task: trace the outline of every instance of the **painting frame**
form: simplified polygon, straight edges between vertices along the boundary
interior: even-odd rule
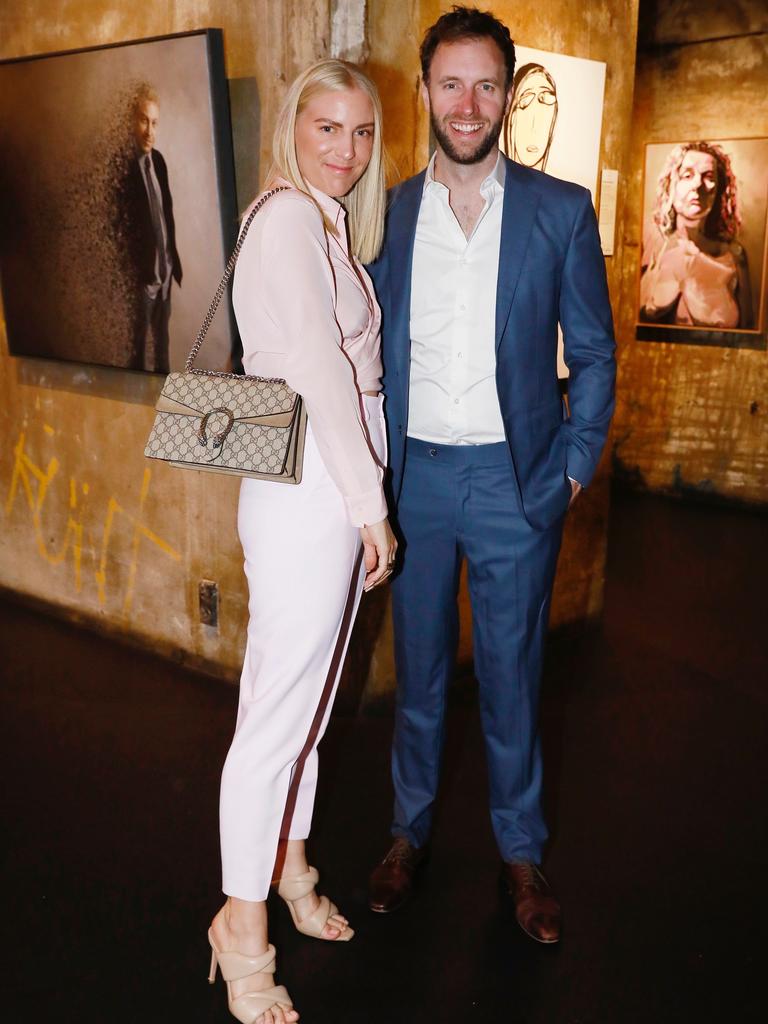
[[[516,64],[512,104],[505,117],[499,142],[502,152],[517,162],[543,171],[555,177],[581,185],[589,189],[595,208],[598,200],[599,163],[602,142],[607,64],[603,61],[515,44]],[[521,129],[534,152],[525,157],[515,151],[515,122],[518,117],[527,121]],[[546,138],[536,138],[543,129]]]
[[[507,157],[524,166],[532,167],[557,178],[577,184],[589,190],[593,206],[597,208],[599,166],[602,142],[607,66],[604,62],[555,51],[548,51],[515,43],[516,62],[512,101],[503,121],[499,144],[501,150]],[[556,369],[561,389],[565,394],[569,372],[565,359],[562,331],[558,326]],[[516,152],[516,123],[519,116],[519,125],[533,151],[528,158]]]
[[[766,285],[768,281],[768,165],[768,138],[761,136],[706,137],[655,141],[645,143],[639,207],[640,227],[640,247],[635,286],[635,339],[641,342],[658,342],[739,349],[768,350]],[[733,212],[729,233],[712,238],[710,253],[690,246],[685,250],[685,267],[702,266],[697,278],[693,270],[677,271],[678,293],[674,312],[664,312],[666,303],[674,304],[673,286],[667,280],[675,271],[665,269],[663,260],[673,258],[678,233],[666,227],[667,221],[677,217],[677,200],[670,194],[683,173],[698,174],[694,166],[700,162],[705,171],[707,162],[714,171],[714,203],[721,201],[723,182],[732,183],[733,199],[726,204]],[[701,224],[712,222],[715,209],[698,214]],[[745,291],[749,300],[747,313],[739,304]],[[749,285],[740,295],[740,280]],[[665,251],[668,236],[674,240]],[[679,214],[686,224],[685,209]],[[658,276],[648,279],[649,270]],[[737,276],[743,261],[743,274]],[[688,308],[689,294],[693,309]]]
[[[47,104],[32,102],[30,121],[11,142],[11,154],[48,124],[59,143],[65,183],[60,189],[51,167],[35,165],[36,148],[23,174],[8,168],[2,173],[3,215],[11,213],[11,228],[0,245],[0,275],[9,355],[159,373],[182,366],[236,239],[238,223],[233,146],[222,29],[203,28],[188,31],[0,60],[0,124],[7,129],[15,97],[30,92],[30,83],[38,79]],[[131,155],[142,156],[134,121],[127,128],[127,97],[145,86],[154,94],[156,114],[146,181],[130,167]],[[216,320],[198,363],[202,368],[228,370],[238,361],[239,342],[230,303]],[[89,120],[92,136],[67,137],[65,128],[57,133],[56,87],[67,80],[65,102]],[[157,241],[141,278],[137,253],[146,253],[149,231]],[[125,185],[128,167],[138,183],[131,194]],[[25,260],[37,277],[35,290],[25,276]],[[71,160],[79,145],[92,162]],[[68,266],[80,268],[72,283],[65,280]],[[167,309],[164,328],[156,312],[162,305]],[[30,299],[41,292],[41,313]],[[146,278],[155,274],[154,297]],[[122,200],[127,193],[135,200],[132,206]],[[142,109],[152,111],[152,96]],[[135,122],[135,94],[130,108]]]

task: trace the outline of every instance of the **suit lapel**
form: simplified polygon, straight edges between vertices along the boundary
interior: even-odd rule
[[[523,262],[527,251],[539,201],[539,194],[515,162],[505,157],[506,171],[503,206],[499,263],[496,296],[495,327],[495,345],[498,350],[509,316]]]
[[[425,171],[401,185],[393,202],[389,217],[389,237],[387,241],[389,265],[391,314],[392,318],[392,336],[395,341],[394,348],[396,367],[402,387],[406,388],[409,377],[411,284],[414,241],[423,188]]]

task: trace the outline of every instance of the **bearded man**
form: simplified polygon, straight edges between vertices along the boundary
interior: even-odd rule
[[[426,859],[439,775],[448,687],[454,666],[458,624],[457,593],[461,561],[467,559],[476,673],[488,762],[491,822],[502,860],[502,878],[523,929],[538,942],[556,942],[560,936],[561,909],[539,867],[547,834],[540,803],[542,771],[537,719],[543,644],[565,513],[595,473],[613,410],[615,366],[612,320],[598,230],[588,190],[507,160],[498,150],[498,138],[511,101],[515,56],[509,30],[491,14],[456,6],[427,31],[421,49],[423,97],[437,146],[427,169],[392,190],[384,249],[371,269],[383,315],[383,353],[393,500],[402,537],[402,563],[393,585],[397,695],[392,767],[395,796],[392,847],[370,877],[370,908],[380,913],[396,909],[409,896],[415,872]],[[570,370],[568,415],[561,399],[556,368],[558,322],[563,330],[566,363]]]

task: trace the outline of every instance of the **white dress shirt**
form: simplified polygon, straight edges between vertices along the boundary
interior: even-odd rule
[[[411,348],[408,435],[423,440],[446,444],[489,444],[506,440],[495,382],[495,313],[504,188],[506,170],[501,153],[494,168],[480,187],[485,204],[468,240],[449,204],[449,188],[434,179],[434,155],[427,169],[415,237],[411,287],[410,328]]]

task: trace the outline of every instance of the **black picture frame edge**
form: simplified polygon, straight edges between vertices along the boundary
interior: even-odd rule
[[[223,262],[225,267],[236,244],[239,228],[231,112],[225,62],[223,29],[206,29],[209,76],[209,93],[211,97],[214,140],[214,150],[223,250]],[[229,319],[231,344],[230,358],[234,372],[242,372],[242,344],[237,326],[232,299],[232,287],[226,290],[226,314]]]
[[[635,327],[635,340],[643,342],[663,342],[679,345],[693,345],[699,347],[712,347],[764,351],[768,348],[768,335],[760,331],[742,331],[738,330],[724,331],[704,328],[680,327],[673,325],[654,325],[639,323]]]

